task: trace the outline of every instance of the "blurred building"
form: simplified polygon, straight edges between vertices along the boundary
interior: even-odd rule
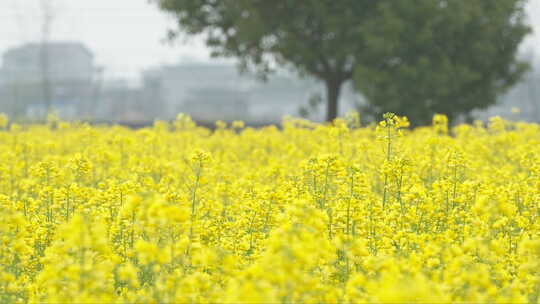
[[[49,105],[62,119],[93,119],[99,121],[107,121],[133,123],[148,123],[156,119],[174,119],[179,112],[191,115],[196,120],[210,122],[217,120],[242,120],[255,123],[278,123],[284,115],[298,116],[311,97],[318,95],[324,99],[325,89],[321,82],[311,79],[302,79],[283,71],[272,75],[263,83],[253,75],[240,73],[235,64],[193,63],[159,66],[142,73],[141,81],[135,84],[125,79],[102,79],[103,69],[95,66],[93,53],[79,42],[51,42],[46,44],[30,43],[8,50],[3,56],[3,64],[0,70],[0,111],[17,118],[43,118]],[[355,107],[357,95],[349,88],[345,88],[342,95],[341,112]],[[321,104],[318,109],[310,109],[309,119],[324,120],[325,105]]]
[[[240,119],[245,118],[249,111],[249,105],[246,96],[253,82],[250,78],[240,75],[234,65],[201,63],[197,64],[169,65],[147,70],[143,75],[143,85],[148,96],[155,95],[149,102],[156,102],[161,101],[161,112],[156,116],[167,119],[174,118],[178,112],[186,113],[199,120]]]
[[[14,116],[43,117],[48,105],[63,118],[73,118],[91,116],[93,111],[92,103],[96,93],[95,80],[100,70],[94,65],[94,57],[90,50],[81,43],[73,42],[51,42],[46,44],[36,43],[30,43],[8,50],[3,56],[3,64],[0,70],[0,88],[2,101],[0,105],[2,111]]]
[[[319,82],[312,79],[302,79],[283,72],[271,75],[267,81],[263,82],[248,74],[241,74],[236,66],[232,64],[199,63],[195,64],[183,64],[163,66],[146,71],[143,76],[144,92],[155,97],[148,100],[151,104],[160,101],[163,112],[157,117],[169,119],[174,118],[179,111],[188,114],[195,119],[204,121],[241,119],[250,122],[279,122],[284,115],[291,115],[298,116],[300,107],[308,103],[309,97],[324,94],[324,86]],[[349,88],[345,88],[343,95],[342,111],[354,107],[355,95]],[[325,110],[321,108],[312,118],[317,119],[323,119]]]
[[[210,88],[193,89],[189,90],[180,108],[180,112],[187,113],[194,118],[198,120],[206,121],[223,120],[228,121],[249,118],[249,110],[248,95],[244,92],[228,88],[208,87]]]

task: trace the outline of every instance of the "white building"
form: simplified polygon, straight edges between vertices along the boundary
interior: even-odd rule
[[[0,70],[0,84],[3,92],[0,111],[4,111],[16,116],[38,116],[45,112],[48,105],[61,114],[65,113],[67,119],[91,114],[95,90],[94,82],[98,71],[94,64],[94,56],[83,44],[76,42],[50,42],[45,44],[39,43],[29,43],[9,50],[3,54],[3,64]]]

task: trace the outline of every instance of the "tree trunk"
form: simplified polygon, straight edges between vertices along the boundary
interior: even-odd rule
[[[343,82],[338,80],[337,81],[332,79],[325,82],[326,86],[327,94],[327,111],[326,122],[332,122],[338,116],[338,112],[339,98]]]

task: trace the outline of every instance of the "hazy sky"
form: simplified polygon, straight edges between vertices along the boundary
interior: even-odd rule
[[[190,39],[186,42],[173,45],[164,42],[166,30],[173,23],[148,0],[47,0],[53,7],[52,11],[54,15],[50,37],[54,40],[74,40],[84,42],[94,53],[98,64],[104,66],[108,77],[122,77],[135,78],[140,70],[164,63],[173,63],[182,60],[191,60],[208,61],[208,51],[199,39]],[[0,52],[23,43],[40,39],[43,10],[39,8],[41,0],[0,0]],[[523,49],[533,49],[540,55],[540,0],[529,0],[528,15],[535,32],[524,41]]]

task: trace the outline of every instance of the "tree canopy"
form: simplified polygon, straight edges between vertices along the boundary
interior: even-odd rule
[[[422,124],[429,123],[433,113],[445,113],[451,120],[461,115],[466,115],[475,109],[482,109],[496,102],[496,98],[519,80],[528,65],[516,58],[518,48],[523,38],[531,29],[524,23],[523,0],[481,0],[453,1],[415,0],[413,6],[407,1],[380,1],[376,14],[381,18],[372,18],[363,28],[366,46],[363,54],[370,59],[365,61],[355,71],[355,83],[359,91],[367,98],[369,109],[376,116],[388,111],[398,112],[409,117],[413,122]]]
[[[275,64],[292,67],[302,74],[313,76],[324,82],[327,90],[327,120],[333,120],[337,115],[340,90],[346,81],[354,79],[357,88],[367,99],[370,111],[375,114],[386,111],[392,111],[422,120],[436,112],[448,114],[451,118],[475,108],[482,108],[494,102],[496,96],[518,80],[525,67],[515,56],[519,44],[529,29],[523,22],[523,0],[425,0],[405,1],[383,0],[154,0],[164,10],[172,14],[178,22],[178,28],[172,31],[172,39],[178,32],[193,35],[204,34],[208,45],[216,56],[237,57],[245,67],[254,67],[264,75]]]

